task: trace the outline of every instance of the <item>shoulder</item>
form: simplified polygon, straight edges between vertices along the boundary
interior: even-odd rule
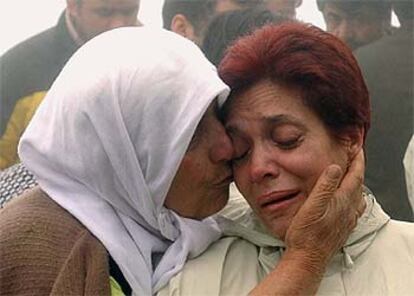
[[[32,188],[37,185],[35,178],[26,168],[21,162],[8,168],[0,172],[0,209],[10,200],[14,197],[19,195],[28,189]]]
[[[357,49],[354,54],[363,71],[367,71],[379,69],[381,70],[386,66],[392,66],[391,69],[397,67],[404,67],[405,64],[412,62],[411,56],[412,56],[413,45],[412,38],[407,38],[404,34],[400,34],[401,32],[394,33],[396,34],[386,36],[374,42]]]
[[[43,56],[42,50],[46,50],[49,51],[49,46],[52,41],[56,31],[56,27],[52,27],[19,43],[7,51],[1,58],[1,63],[6,65],[9,64],[15,64],[13,63],[21,64],[25,63],[24,59],[32,58],[39,55],[39,54]]]
[[[0,259],[2,266],[0,273],[0,290],[7,291],[11,294],[25,293],[30,292],[36,294],[49,294],[53,290],[63,292],[69,285],[71,288],[84,287],[85,274],[91,273],[100,278],[109,278],[109,275],[106,250],[92,234],[78,221],[46,195],[38,186],[11,200],[0,212]]]
[[[414,245],[414,223],[410,222],[394,220],[390,220],[390,222],[384,227],[384,231],[391,234],[397,238],[405,239],[410,240]]]
[[[17,77],[30,77],[30,75],[36,75],[40,71],[47,73],[52,69],[59,68],[59,70],[78,47],[72,39],[67,31],[64,15],[63,13],[60,17],[58,24],[42,32],[27,39],[16,45],[4,53],[0,58],[0,64],[3,70],[1,75],[6,78],[12,74],[12,78]]]
[[[386,250],[390,251],[390,254],[396,254],[398,257],[403,258],[410,257],[412,262],[414,263],[414,223],[394,220],[391,220],[379,231],[375,240],[375,244],[380,246],[381,250],[386,251]]]
[[[3,83],[3,91],[0,100],[5,109],[3,115],[5,121],[13,110],[15,102],[19,99],[28,95],[36,91],[40,91],[48,89],[60,70],[62,66],[55,59],[65,54],[60,52],[58,48],[59,40],[55,39],[56,26],[49,29],[18,44],[0,57],[0,66],[2,70],[0,73],[0,79]]]
[[[3,91],[0,99],[5,108],[3,120],[6,120],[12,111],[15,101],[32,93],[38,91],[43,91],[49,89],[52,83],[68,60],[78,48],[78,46],[71,37],[67,30],[64,15],[63,13],[57,25],[20,43],[8,51],[0,57],[0,66],[2,70],[0,73],[0,79],[3,83]],[[1,131],[5,127],[0,127]]]
[[[72,230],[75,233],[85,230],[83,226],[65,210],[57,204],[44,192],[38,187],[36,187],[25,192],[8,203],[0,213],[1,229],[3,230],[8,226],[13,232],[17,232],[31,226],[33,230],[40,231],[43,226],[47,226],[48,235],[55,230],[68,229]]]
[[[388,51],[395,41],[395,37],[392,35],[387,35],[373,42],[359,48],[355,51],[355,56],[360,59],[366,59],[371,60],[376,58]]]

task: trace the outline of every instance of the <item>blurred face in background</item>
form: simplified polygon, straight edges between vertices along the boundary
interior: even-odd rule
[[[216,13],[221,13],[233,10],[242,9],[252,7],[259,5],[264,4],[265,8],[269,10],[273,13],[278,14],[290,19],[295,19],[296,15],[296,9],[302,4],[302,0],[247,0],[243,1],[231,0],[217,0],[216,5]]]
[[[137,17],[140,1],[138,0],[67,0],[67,8],[74,26],[81,39],[85,42],[99,34],[112,29],[125,26],[133,26],[137,25]]]
[[[295,19],[296,17],[296,8],[297,8],[302,4],[302,0],[264,0],[267,9],[274,13],[276,13],[286,17],[290,19]]]
[[[341,4],[326,2],[322,12],[326,23],[327,31],[339,38],[346,43],[353,50],[370,43],[382,37],[390,25],[390,19],[382,15],[381,15],[370,7],[357,2],[352,3],[353,7],[350,6],[351,9],[344,9]]]
[[[215,9],[217,14],[233,10],[240,9],[243,7],[236,1],[234,0],[217,0]]]

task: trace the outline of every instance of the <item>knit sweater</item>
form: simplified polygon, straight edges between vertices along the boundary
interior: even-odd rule
[[[2,295],[110,295],[108,256],[105,248],[79,221],[58,205],[36,186],[35,188],[10,201],[0,212],[0,290]]]

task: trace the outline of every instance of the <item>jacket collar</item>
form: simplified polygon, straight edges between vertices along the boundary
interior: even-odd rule
[[[75,43],[79,46],[83,45],[84,44],[84,40],[82,40],[78,32],[77,32],[70,15],[68,11],[69,10],[65,10],[65,20],[67,29],[69,34]]]
[[[382,209],[376,201],[374,196],[370,190],[365,187],[363,193],[367,205],[363,214],[358,220],[356,228],[352,231],[340,253],[344,254],[344,262],[346,266],[352,266],[354,260],[368,248],[375,238],[379,230],[389,222],[390,218]],[[232,219],[232,217],[220,216],[216,218],[223,229],[223,233],[227,236],[238,236],[260,247],[267,247],[280,249],[284,250],[286,246],[283,241],[271,235],[260,222],[257,217],[250,208],[246,213],[244,217],[237,217],[237,219]]]

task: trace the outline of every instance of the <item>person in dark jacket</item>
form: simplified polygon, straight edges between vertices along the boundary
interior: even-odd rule
[[[57,25],[16,45],[0,57],[0,170],[10,166],[18,161],[16,148],[19,139],[38,106],[43,99],[54,80],[67,61],[77,49],[81,45],[93,37],[103,32],[117,27],[138,25],[137,15],[139,8],[140,0],[112,0],[108,1],[100,0],[67,0],[67,7],[60,17]]]
[[[166,29],[181,35],[191,40],[201,47],[204,37],[206,33],[206,29],[213,18],[221,14],[237,10],[242,10],[252,8],[267,9],[273,13],[289,19],[295,19],[296,15],[296,9],[302,4],[302,0],[165,0],[162,10],[163,26]]]
[[[404,175],[403,158],[413,132],[414,120],[414,94],[413,90],[414,68],[413,2],[405,0],[399,0],[393,3],[393,8],[399,19],[401,26],[393,35],[384,37],[376,42],[361,48],[355,53],[362,70],[370,92],[372,109],[372,125],[371,132],[367,139],[367,159],[366,184],[376,193],[379,202],[390,216],[398,220],[414,221],[413,213],[409,203]]]
[[[360,0],[317,0],[317,6],[323,15],[326,25],[326,30],[342,40],[353,50],[377,40],[391,31],[391,6],[388,0],[372,0],[368,1]]]

